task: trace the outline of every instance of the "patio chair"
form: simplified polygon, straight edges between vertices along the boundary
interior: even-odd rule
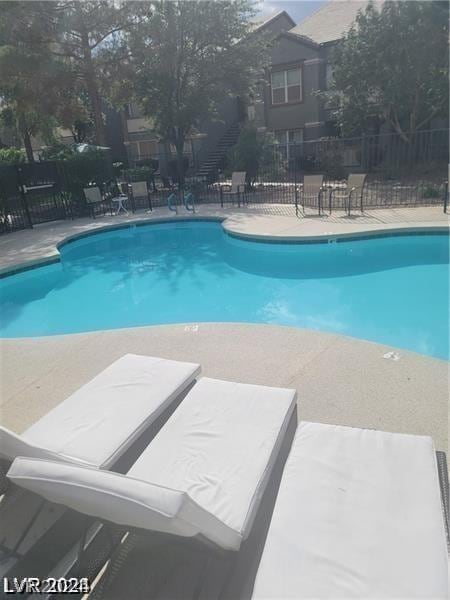
[[[361,212],[363,212],[363,194],[365,181],[367,174],[350,174],[347,181],[346,188],[339,188],[331,189],[329,193],[329,212],[331,215],[333,204],[333,200],[338,199],[341,205],[347,212],[350,216],[352,206],[355,202],[359,202]]]
[[[137,182],[131,182],[129,185],[129,192],[131,200],[131,204],[134,212],[135,208],[135,200],[142,198],[147,202],[148,206],[148,212],[152,212],[153,209],[152,204],[150,192],[146,181],[139,181]]]
[[[87,206],[88,206],[91,212],[92,217],[95,219],[95,211],[96,207],[103,206],[104,202],[104,199],[100,190],[99,186],[93,186],[95,187],[83,188],[84,194]]]
[[[50,500],[109,523],[121,525],[140,534],[162,535],[177,543],[189,538],[194,545],[219,554],[230,551],[237,552],[249,533],[291,421],[295,419],[296,391],[202,378],[190,391],[126,475],[108,472],[85,465],[33,458],[16,458],[7,474],[11,481]]]
[[[236,198],[239,207],[240,207],[241,201],[246,202],[247,200],[245,192],[246,188],[246,172],[233,172],[232,177],[231,186],[225,186],[230,189],[224,190],[224,186],[220,185],[220,196],[221,206],[223,209],[223,205],[227,198],[231,198],[231,202],[235,203],[234,202]]]
[[[182,362],[146,356],[127,354],[120,358],[58,405],[20,435],[0,426],[0,456],[7,465],[18,456],[87,465],[93,468],[107,470],[113,468],[129,449],[188,388],[199,374],[201,368],[198,364]],[[16,553],[18,547],[38,516],[43,504],[41,505],[11,554]],[[1,494],[7,491],[7,481],[3,475]]]
[[[296,216],[298,216],[299,208],[301,204],[303,215],[305,215],[305,207],[313,208],[317,208],[319,215],[322,213],[322,204],[324,188],[323,187],[323,174],[318,175],[305,175],[303,183],[300,187],[295,189],[295,196]]]
[[[441,504],[437,466],[432,440],[428,437],[303,422],[299,426],[285,466],[253,591],[252,599],[289,598],[303,599],[320,598],[447,598],[448,567],[445,530]],[[448,508],[448,479],[444,501]]]

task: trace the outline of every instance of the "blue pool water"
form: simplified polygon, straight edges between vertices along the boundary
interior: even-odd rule
[[[448,324],[449,320],[449,236],[444,234],[395,236],[363,239],[338,243],[283,244],[248,241],[227,235],[219,223],[193,221],[150,225],[114,230],[83,238],[61,247],[61,262],[18,273],[0,280],[0,334],[4,337],[40,336],[155,324],[221,321],[263,323],[309,328],[353,336],[442,358],[449,358]]]

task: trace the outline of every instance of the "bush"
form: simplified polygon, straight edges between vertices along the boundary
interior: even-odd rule
[[[434,185],[430,184],[428,184],[423,187],[422,196],[422,197],[426,199],[430,198],[437,198],[441,195],[442,191],[441,191],[439,186]]]
[[[242,129],[237,143],[229,152],[226,171],[229,174],[235,171],[245,171],[247,175],[247,182],[251,187],[259,176],[264,176],[264,178],[269,180],[278,178],[286,173],[286,163],[277,147],[273,134],[269,133],[258,133],[255,127],[248,125]]]
[[[60,165],[66,189],[74,195],[81,196],[83,188],[89,185],[96,185],[101,186],[113,179],[113,172],[109,152],[95,147],[89,148],[83,152],[78,152],[75,146],[71,146],[60,143],[57,143],[52,146],[45,149],[41,152],[41,159],[57,161]]]
[[[127,181],[145,181],[149,182],[152,181],[155,170],[149,167],[134,167],[136,168],[127,169],[123,171],[124,176]]]
[[[41,150],[40,155],[40,159],[43,160],[55,161],[56,160],[67,160],[71,158],[74,154],[74,150],[71,146],[64,144],[60,142],[56,142],[56,143]]]
[[[317,157],[320,168],[328,179],[337,180],[344,179],[346,174],[342,164],[343,158],[343,147],[338,140],[332,140],[334,139],[326,140],[325,139],[318,144],[318,153]]]
[[[11,165],[25,162],[26,157],[23,151],[15,148],[0,148],[0,165]]]

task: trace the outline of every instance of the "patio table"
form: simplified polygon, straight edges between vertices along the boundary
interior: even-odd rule
[[[129,214],[127,209],[125,208],[124,203],[128,198],[128,196],[124,194],[119,194],[121,195],[111,198],[111,202],[113,202],[117,203],[117,208],[116,215],[117,215],[121,212],[119,211],[124,211],[127,215]]]

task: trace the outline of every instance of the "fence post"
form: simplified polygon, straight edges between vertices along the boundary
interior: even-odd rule
[[[27,199],[26,194],[22,180],[21,173],[21,167],[16,166],[17,177],[19,188],[21,198],[24,209],[27,219],[29,228],[33,228],[33,225]]]
[[[445,182],[444,193],[444,210],[443,208],[444,213],[447,213],[448,198],[449,194],[448,189],[448,181]]]

